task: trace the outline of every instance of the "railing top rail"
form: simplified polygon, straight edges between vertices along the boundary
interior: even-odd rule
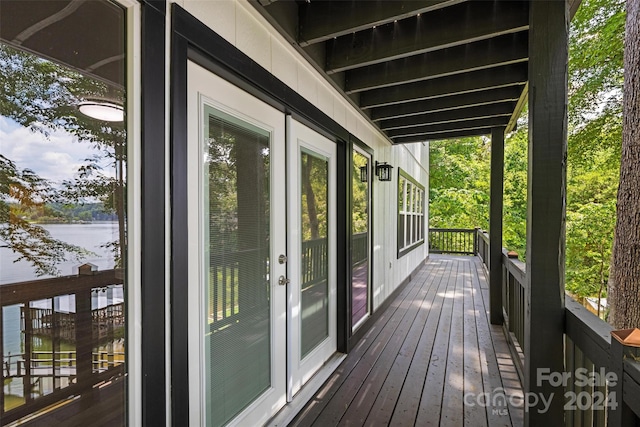
[[[502,248],[502,263],[506,267],[508,272],[512,274],[520,284],[524,286],[526,283],[526,264],[518,259],[508,257],[506,249]]]
[[[565,295],[565,333],[583,352],[597,367],[609,367],[609,359],[610,351],[612,326],[607,323],[589,311],[583,306],[568,295]]]
[[[459,232],[472,233],[476,231],[476,229],[455,228],[429,228],[429,232]]]
[[[55,297],[60,295],[73,294],[77,292],[103,286],[122,284],[123,280],[119,275],[120,271],[114,269],[110,270],[98,271],[90,275],[75,275],[28,281],[5,284],[0,286],[0,299],[2,306],[6,306],[31,301]]]
[[[640,384],[640,362],[632,359],[628,358],[624,360],[624,371],[636,382]]]
[[[489,234],[485,231],[481,229],[477,229],[478,231],[478,236],[488,244],[489,244]]]

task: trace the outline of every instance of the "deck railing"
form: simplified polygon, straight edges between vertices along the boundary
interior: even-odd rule
[[[77,397],[94,399],[98,385],[114,384],[113,393],[124,400],[124,344],[119,339],[124,336],[124,313],[121,298],[113,298],[113,289],[118,288],[125,292],[120,270],[109,270],[84,274],[0,285],[0,331],[4,331],[5,316],[19,317],[20,334],[22,342],[20,352],[10,354],[4,347],[4,336],[0,341],[0,353],[2,357],[2,377],[4,386],[0,390],[0,414],[3,424],[10,423],[28,415],[32,415],[55,403],[64,401],[70,403]],[[99,303],[101,296],[108,292],[111,297]],[[74,350],[62,350],[61,343],[68,347]],[[121,342],[118,347],[113,342]]]
[[[352,234],[352,265],[354,266],[358,265],[364,261],[368,258],[368,252],[369,248],[368,239],[368,233],[366,232]]]
[[[573,299],[569,295],[565,295],[565,371],[571,373],[573,379],[578,371],[585,377],[600,380],[584,381],[567,381],[566,390],[568,399],[565,416],[565,426],[632,426],[640,424],[640,349],[626,346],[620,341],[612,338],[612,327]],[[526,288],[527,284],[525,263],[508,257],[507,252],[503,249],[502,263],[503,281],[503,309],[505,334],[510,345],[515,366],[522,380],[524,363]],[[486,232],[476,229],[478,246],[476,254],[481,257],[489,273],[489,238]],[[615,374],[615,381],[609,386],[602,384],[602,377],[606,374]]]
[[[267,285],[269,274],[269,265],[267,253],[264,249],[259,248],[228,252],[211,254],[209,268],[210,278],[209,301],[210,319],[214,328],[221,328],[235,321],[242,304],[250,307],[254,304],[253,300],[266,301]],[[265,284],[264,289],[265,295],[259,295],[243,296],[239,283],[244,280],[254,282],[258,281]]]
[[[243,296],[241,282],[245,281],[265,283],[264,292],[268,290],[267,284],[269,279],[269,263],[267,253],[264,249],[251,249],[233,252],[210,254],[210,269],[211,285],[209,298],[210,304],[210,317],[212,330],[220,329],[236,321],[240,312],[245,307],[254,310],[256,301],[259,303],[267,300],[267,296],[248,295]],[[328,273],[328,241],[326,237],[303,241],[301,247],[301,278],[303,291],[310,289],[315,285],[322,283],[326,280]],[[358,256],[362,256],[362,245],[365,249],[365,258],[367,244],[366,233],[362,233],[364,239],[359,235],[354,235],[354,249]]]
[[[475,229],[433,228],[429,228],[429,249],[431,253],[450,254],[473,255],[477,253],[477,241],[476,243],[477,234]]]
[[[303,291],[319,283],[326,281],[328,274],[328,238],[317,238],[302,242],[301,273],[301,288]]]

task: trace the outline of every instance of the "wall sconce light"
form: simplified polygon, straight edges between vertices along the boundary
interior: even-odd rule
[[[363,182],[368,182],[368,171],[369,167],[367,163],[366,165],[360,167],[360,181]]]
[[[385,162],[381,163],[380,164],[377,160],[375,163],[375,173],[377,177],[378,175],[379,181],[391,181],[391,170],[393,167]]]

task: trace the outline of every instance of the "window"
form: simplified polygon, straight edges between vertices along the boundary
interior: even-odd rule
[[[403,170],[399,168],[398,191],[398,257],[402,256],[424,242],[424,200],[425,188]]]
[[[3,386],[0,392],[0,419],[3,425],[29,423],[52,425],[63,419],[75,425],[124,425],[126,420],[127,342],[126,294],[128,285],[127,264],[127,173],[128,131],[125,120],[126,82],[126,10],[111,1],[69,2],[29,2],[4,2],[0,22],[0,81],[4,89],[0,112],[0,213],[0,356]]]

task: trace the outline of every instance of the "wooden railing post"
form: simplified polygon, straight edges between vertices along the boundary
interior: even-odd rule
[[[477,256],[479,253],[479,238],[478,233],[479,235],[480,229],[477,227],[474,228],[474,233],[473,237],[474,241],[474,254]]]
[[[82,393],[82,407],[87,408],[93,404],[92,393],[92,386],[93,354],[92,356],[93,344],[92,315],[91,307],[92,289],[83,289],[75,293],[76,307],[75,332],[76,352],[76,363],[77,383],[81,385]]]
[[[607,420],[607,426],[626,427],[631,427],[636,425],[636,416],[629,406],[625,403],[623,386],[624,378],[624,359],[628,357],[637,358],[640,353],[640,349],[636,346],[627,346],[624,342],[626,337],[631,330],[617,330],[611,332],[610,358],[611,370],[616,376],[616,380],[615,385],[609,387],[609,397],[616,405],[608,407]]]

